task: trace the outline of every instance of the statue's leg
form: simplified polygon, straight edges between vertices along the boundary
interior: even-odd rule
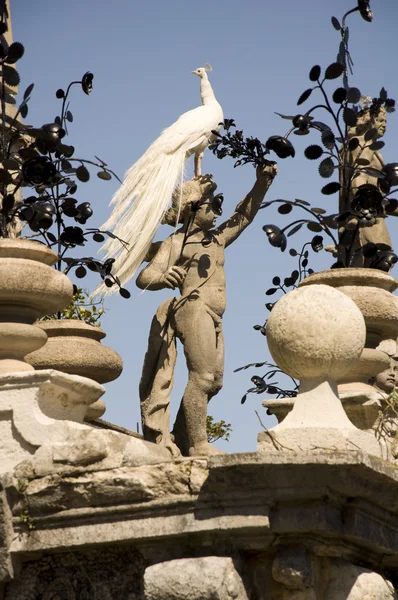
[[[221,389],[223,384],[224,362],[224,344],[223,333],[221,332],[217,334],[216,341],[217,339],[215,366],[215,373],[213,386],[208,395],[208,403]],[[183,400],[182,400],[177,414],[173,430],[174,440],[183,455],[188,457],[190,446],[183,405]]]
[[[216,389],[222,375],[222,359],[223,353],[219,352],[217,345],[219,334],[216,334],[214,322],[202,302],[197,300],[186,302],[181,308],[177,310],[175,315],[177,334],[183,344],[189,373],[188,383],[182,401],[182,406],[189,445],[189,455],[219,453],[216,449],[208,443],[206,430],[207,406],[209,398],[215,394],[220,388]],[[176,424],[176,442],[179,436],[178,427],[183,425],[181,412]]]
[[[148,349],[145,357],[139,389],[140,395],[142,422],[143,433],[146,440],[166,446],[174,456],[179,456],[180,452],[172,440],[170,433],[170,396],[174,380],[174,369],[176,361],[176,353],[175,336],[169,321],[169,312],[175,301],[167,300],[158,309],[153,319],[148,342]]]

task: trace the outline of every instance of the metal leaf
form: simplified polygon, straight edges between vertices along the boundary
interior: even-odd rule
[[[293,235],[298,232],[301,228],[303,224],[302,222],[294,227],[287,233],[287,237],[289,237]]]
[[[109,172],[105,171],[101,171],[97,173],[97,175],[100,179],[105,180],[111,180],[112,178],[111,174]]]
[[[120,286],[119,293],[123,298],[128,299],[131,297],[131,293],[126,289],[121,287]]]
[[[292,208],[292,204],[288,203],[284,204],[283,204],[278,207],[278,212],[281,214],[287,214],[291,212],[293,207]]]
[[[378,132],[376,128],[371,128],[365,133],[364,137],[365,141],[369,141],[374,139],[378,136]]]
[[[318,65],[314,65],[311,69],[309,75],[309,79],[314,82],[316,82],[319,78],[321,74],[321,67]]]
[[[356,104],[360,101],[361,95],[361,93],[359,89],[355,87],[350,87],[347,91],[347,102],[354,104]]]
[[[308,223],[307,224],[307,228],[311,231],[317,233],[323,231],[323,228],[319,223],[315,222],[310,222]]]
[[[321,189],[321,192],[325,195],[331,195],[339,191],[340,189],[340,183],[338,182],[331,182],[327,184]]]
[[[24,54],[24,47],[22,43],[18,42],[13,42],[9,47],[7,51],[7,55],[4,62],[12,64],[18,61]]]
[[[14,105],[16,104],[16,99],[14,95],[4,90],[4,98],[5,102],[9,104]]]
[[[353,109],[349,108],[346,107],[343,111],[343,119],[347,126],[351,127],[355,127],[358,119],[357,114]]]
[[[66,118],[69,122],[73,122],[73,115],[69,109],[66,113]]]
[[[301,105],[303,103],[308,99],[312,92],[313,91],[312,88],[309,88],[302,93],[297,102],[297,105]]]
[[[344,71],[344,67],[345,66],[340,63],[336,62],[331,64],[326,68],[325,73],[325,78],[329,80],[335,79],[341,76]]]
[[[358,165],[362,166],[366,166],[370,164],[370,161],[367,159],[363,158],[359,158],[354,162]]]
[[[346,99],[347,95],[347,91],[343,88],[339,87],[334,92],[332,97],[334,102],[338,104],[342,104]]]
[[[23,95],[23,98],[26,99],[29,97],[34,87],[34,83],[31,83],[26,89]]]
[[[337,18],[333,16],[332,15],[331,20],[332,24],[334,28],[338,31],[342,30],[341,29],[341,26]]]
[[[348,144],[348,147],[350,151],[353,151],[357,149],[360,143],[358,138],[354,137],[352,138],[351,138]]]
[[[377,169],[370,167],[366,168],[362,171],[364,172],[372,177],[383,179],[385,178],[385,174],[381,171]]]
[[[323,152],[323,149],[318,145],[310,145],[305,149],[304,154],[306,158],[310,160],[314,160],[318,159],[322,156]]]
[[[345,47],[344,42],[340,42],[338,55],[337,56],[337,62],[341,64],[345,65],[346,59],[346,51]]]
[[[334,171],[334,165],[333,160],[329,157],[325,159],[319,164],[319,168],[318,168],[320,176],[324,178],[328,178],[331,177]]]
[[[14,87],[18,86],[20,82],[20,78],[18,72],[12,67],[8,65],[3,65],[3,78],[6,83],[11,86]]]
[[[28,113],[28,105],[25,103],[21,105],[19,109],[21,117],[25,119]]]
[[[335,137],[331,129],[326,129],[326,130],[322,132],[321,136],[322,142],[326,148],[331,149],[334,147],[335,141]]]
[[[372,143],[369,147],[370,150],[375,151],[381,150],[385,145],[385,142],[380,140],[381,141],[376,141]]]
[[[90,175],[88,170],[87,169],[83,164],[76,169],[76,175],[78,179],[82,182],[86,182],[90,179]]]

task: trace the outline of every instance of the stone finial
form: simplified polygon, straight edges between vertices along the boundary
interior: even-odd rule
[[[285,295],[273,308],[267,326],[267,338],[270,351],[276,363],[289,375],[301,380],[330,379],[335,380],[348,371],[353,361],[360,356],[364,346],[366,331],[363,317],[357,306],[344,294],[326,285],[314,285],[309,287],[295,290]]]
[[[340,291],[325,285],[312,285],[289,292],[273,308],[267,326],[267,338],[270,351],[275,361],[288,375],[300,379],[300,388],[293,409],[281,423],[267,433],[259,435],[259,450],[266,449],[314,450],[320,448],[363,450],[379,454],[379,446],[372,436],[357,429],[346,415],[337,394],[337,380],[347,372],[363,351],[366,334],[365,322],[361,312],[354,302]]]

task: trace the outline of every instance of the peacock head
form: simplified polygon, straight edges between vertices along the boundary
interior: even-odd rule
[[[212,70],[212,68],[207,62],[204,67],[197,68],[196,70],[192,71],[192,74],[194,74],[200,77],[201,78],[207,77],[207,72],[213,71]]]
[[[192,74],[194,74],[202,78],[207,75],[205,69],[201,67],[202,68],[195,69],[197,70],[192,71]]]

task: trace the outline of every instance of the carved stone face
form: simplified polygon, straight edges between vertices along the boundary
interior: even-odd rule
[[[375,376],[375,385],[380,389],[388,393],[392,392],[398,382],[397,378],[398,372],[398,356],[392,356],[390,362],[390,367],[384,371]]]
[[[377,129],[378,135],[378,137],[382,137],[385,134],[387,121],[386,114],[385,110],[380,109],[377,115],[374,120],[374,124],[373,126]]]
[[[215,227],[217,218],[218,215],[214,212],[212,203],[213,197],[212,193],[207,200],[201,204],[196,213],[194,223],[201,229],[206,232]]]

